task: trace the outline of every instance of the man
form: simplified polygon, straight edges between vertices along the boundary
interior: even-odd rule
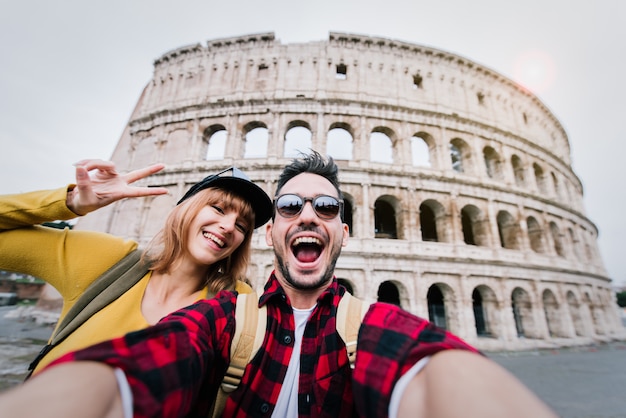
[[[280,175],[275,196],[273,221],[266,227],[266,240],[275,252],[274,270],[258,303],[267,306],[267,327],[263,345],[246,369],[240,384],[227,401],[223,416],[326,417],[369,416],[509,416],[555,417],[553,413],[517,380],[455,336],[392,305],[380,303],[370,306],[360,331],[355,369],[350,369],[345,345],[336,330],[337,307],[345,291],[334,277],[334,266],[348,238],[348,227],[341,220],[342,200],[335,164],[315,152],[289,164]],[[236,293],[222,292],[215,299],[203,301],[168,316],[155,326],[66,356],[23,387],[0,399],[0,408],[5,411],[27,411],[29,416],[36,414],[35,405],[26,401],[37,397],[45,416],[131,416],[206,416],[229,362],[229,350],[235,328]]]

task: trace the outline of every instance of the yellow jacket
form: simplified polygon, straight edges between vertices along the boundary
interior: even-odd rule
[[[37,224],[58,220],[69,220],[77,216],[66,207],[67,188],[52,190],[0,196],[0,269],[28,274],[40,278],[56,288],[63,298],[62,319],[88,286],[109,268],[137,247],[137,242],[98,232],[49,228]],[[90,318],[47,354],[40,362],[35,372],[63,354],[149,326],[141,312],[141,301],[151,275],[149,271],[141,280],[124,294]],[[253,290],[245,283],[239,281],[235,289],[241,293],[248,293]],[[206,287],[201,297],[207,297]]]

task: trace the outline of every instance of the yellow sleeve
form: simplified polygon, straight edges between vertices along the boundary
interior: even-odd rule
[[[40,224],[44,222],[50,222],[58,220],[68,220],[78,217],[66,205],[67,189],[73,187],[73,185],[63,188],[18,194],[4,195],[0,196],[0,230],[5,230]]]
[[[49,191],[34,192],[18,195],[6,195],[0,197],[0,261],[0,269],[32,275],[48,282],[58,290],[66,301],[73,301],[83,292],[86,287],[111,266],[137,247],[137,243],[107,234],[88,231],[74,231],[67,228],[63,230],[35,225],[38,223],[60,219],[65,220],[77,216],[65,206],[66,188]]]

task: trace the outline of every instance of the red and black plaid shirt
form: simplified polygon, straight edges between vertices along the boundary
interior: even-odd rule
[[[422,357],[450,348],[473,349],[459,339],[392,305],[375,303],[366,316],[360,332],[354,377],[350,368],[344,344],[336,330],[336,309],[345,290],[335,281],[319,298],[317,305],[306,325],[301,350],[301,361],[298,392],[298,413],[300,417],[355,417],[357,409],[361,416],[386,416],[386,406],[397,379]],[[68,361],[91,360],[104,362],[125,372],[133,393],[135,417],[206,417],[229,362],[230,347],[235,327],[236,292],[221,292],[215,299],[202,301],[171,314],[155,326],[66,355],[49,366]],[[291,306],[282,288],[272,274],[259,302],[268,306],[267,330],[264,343],[245,371],[241,383],[228,399],[224,413],[228,417],[270,416],[276,403],[293,349],[295,325]]]

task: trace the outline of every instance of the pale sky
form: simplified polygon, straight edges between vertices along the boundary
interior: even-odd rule
[[[0,194],[58,187],[73,181],[73,163],[84,158],[109,159],[144,85],[151,79],[153,61],[169,50],[213,39],[270,31],[283,43],[327,40],[329,32],[344,32],[388,38],[432,47],[463,56],[529,87],[560,121],[569,136],[574,170],[584,185],[586,214],[600,229],[599,247],[607,270],[615,282],[626,284],[626,230],[626,217],[620,213],[626,202],[625,187],[618,182],[625,177],[619,169],[626,155],[626,82],[626,0],[529,0],[518,2],[495,0],[454,1],[390,0],[318,0],[314,1],[256,0],[201,1],[197,0],[113,0],[101,1],[57,0],[0,0]]]

